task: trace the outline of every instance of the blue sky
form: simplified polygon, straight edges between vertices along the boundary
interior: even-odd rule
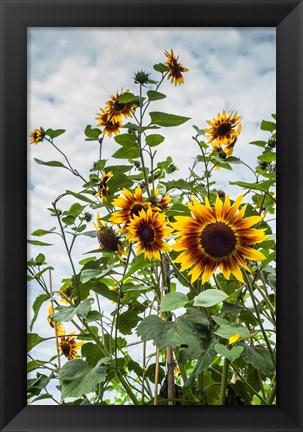
[[[158,147],[157,162],[171,155],[179,169],[176,176],[185,178],[198,150],[192,138],[194,132],[192,124],[202,128],[207,127],[206,120],[211,119],[224,109],[228,112],[235,110],[243,117],[242,125],[243,129],[233,154],[254,167],[259,148],[248,144],[250,140],[267,139],[268,134],[259,130],[261,119],[270,119],[271,114],[276,112],[276,28],[133,28],[30,28],[28,32],[28,132],[39,127],[68,130],[55,142],[69,157],[73,167],[86,176],[94,161],[98,160],[98,143],[85,141],[84,131],[86,124],[97,125],[96,114],[110,96],[123,88],[136,92],[133,80],[134,73],[142,69],[152,73],[152,78],[156,79],[160,76],[151,68],[154,64],[165,61],[164,51],[172,48],[189,71],[185,75],[185,84],[177,88],[166,80],[160,90],[168,96],[155,104],[152,109],[191,117],[190,121],[177,128],[163,130],[166,139],[163,145]],[[55,226],[54,219],[49,217],[47,209],[55,198],[67,189],[80,190],[82,184],[65,170],[38,165],[32,161],[34,157],[46,161],[63,159],[44,141],[36,146],[28,144],[28,233],[40,228],[48,229]],[[62,278],[70,275],[67,259],[62,246],[56,237],[43,237],[55,246],[45,250],[48,262],[56,269],[53,273],[54,286],[59,286]],[[241,192],[239,188],[231,189],[227,186],[230,179],[255,180],[253,175],[247,168],[238,166],[233,173],[222,170],[217,173],[215,178],[223,189],[231,191],[232,196]],[[96,248],[95,239],[85,239],[75,247],[75,262],[83,259],[83,251]],[[49,336],[51,329],[45,321],[46,304],[36,325],[42,335]],[[103,157],[108,158],[119,147],[113,139],[105,138]],[[38,345],[40,358],[53,352],[53,344]],[[29,286],[29,316],[32,300],[40,292],[34,285]],[[28,254],[36,256],[42,249],[31,247]]]

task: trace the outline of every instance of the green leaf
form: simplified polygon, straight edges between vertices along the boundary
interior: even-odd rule
[[[73,359],[64,364],[59,373],[60,380],[62,385],[62,389],[61,398],[62,400],[68,397],[79,397],[83,395],[94,391],[97,385],[105,380],[106,376],[106,366],[109,361],[109,358],[101,358],[98,362],[95,367],[93,367],[81,359]]]
[[[54,227],[49,230],[40,229],[36,230],[32,233],[32,235],[37,236],[44,236],[44,235],[53,233],[53,231],[57,228],[55,227]]]
[[[139,157],[140,156],[140,152],[137,146],[130,146],[126,145],[116,151],[112,156],[113,157],[119,159],[135,159]]]
[[[176,322],[171,322],[165,321],[155,315],[151,315],[141,321],[137,328],[137,334],[144,340],[152,340],[154,344],[161,349],[169,346],[173,347],[182,346],[182,349],[180,353],[184,358],[195,358],[207,349],[210,339],[210,332],[207,318],[198,310],[191,308],[190,307],[184,315],[177,317]]]
[[[152,147],[156,146],[162,143],[165,139],[165,137],[159,134],[152,134],[146,137],[146,144]]]
[[[151,101],[158,100],[165,98],[166,98],[166,95],[162,93],[155,91],[151,90],[147,92],[148,99]]]
[[[61,167],[67,169],[68,169],[64,164],[58,161],[50,161],[46,162],[35,158],[34,159],[36,163],[48,166],[55,167]]]
[[[228,296],[227,294],[222,291],[215,289],[208,289],[198,294],[194,299],[194,306],[209,307],[213,306],[225,300]]]
[[[183,179],[178,179],[180,180],[175,180],[167,182],[160,182],[166,187],[166,191],[168,191],[172,189],[184,190],[188,190],[192,191],[192,182],[188,182]]]
[[[262,162],[266,162],[268,163],[272,162],[276,160],[276,153],[274,152],[269,151],[265,152],[256,158]]]
[[[110,273],[112,269],[116,266],[116,263],[114,263],[105,270],[101,271],[102,270],[92,269],[86,269],[82,270],[81,274],[80,279],[82,283],[85,283],[91,280],[92,279],[98,279],[103,277],[109,273]]]
[[[98,138],[102,132],[100,129],[96,128],[93,129],[91,126],[92,125],[87,125],[85,129],[85,135],[92,140],[98,140]]]
[[[52,138],[55,138],[59,136],[65,132],[67,130],[62,129],[54,130],[50,128],[45,131],[45,134]]]
[[[229,184],[234,185],[236,185],[246,189],[257,190],[267,192],[271,186],[275,184],[275,180],[273,179],[269,180],[266,180],[259,183],[251,183],[239,181],[237,182],[229,182]]]
[[[240,324],[230,323],[232,324],[225,324],[220,326],[215,332],[215,334],[225,339],[229,339],[232,335],[239,334],[240,334],[241,338],[247,338],[251,336],[250,332],[247,328]]]
[[[182,293],[178,292],[173,292],[166,294],[163,298],[161,304],[161,309],[163,312],[167,311],[171,311],[184,307],[189,301],[186,295]]]
[[[40,294],[35,300],[32,307],[34,312],[34,315],[31,322],[30,327],[30,331],[32,331],[33,326],[36,320],[40,309],[43,303],[48,300],[50,298],[48,294]]]
[[[133,330],[141,319],[133,310],[128,310],[128,311],[121,313],[119,317],[118,324],[118,329],[121,333],[125,335],[129,335],[133,333]]]
[[[232,156],[229,157],[224,160],[226,163],[233,164],[241,164],[242,162],[239,158]]]
[[[222,344],[219,343],[215,345],[215,347],[216,351],[223,357],[227,358],[229,361],[233,362],[238,358],[239,358],[242,353],[244,350],[245,349],[241,346],[235,346],[231,349],[229,349],[225,346]]]
[[[215,335],[212,341],[207,349],[200,357],[194,369],[188,378],[184,385],[188,386],[192,384],[194,380],[196,375],[200,374],[203,371],[208,368],[210,364],[214,361],[217,356],[217,353],[215,349],[215,346],[219,338],[218,339]]]
[[[254,145],[261,147],[265,148],[264,147],[266,146],[266,142],[265,141],[257,140],[259,141],[253,141],[248,143]]]
[[[40,360],[38,361],[34,360],[27,363],[27,371],[28,373],[39,368],[43,367],[44,364],[48,362]]]
[[[34,333],[28,333],[27,336],[27,352],[29,351],[37,345],[45,340],[47,340],[46,339],[39,336],[38,334]]]
[[[167,66],[162,63],[158,63],[158,64],[153,65],[153,69],[157,71],[157,72],[164,73],[168,71],[170,69]]]
[[[80,200],[93,204],[95,204],[95,201],[92,200],[86,196],[82,194],[73,192],[73,191],[68,190],[67,189],[65,193],[73,196],[79,199]]]
[[[97,344],[90,342],[88,342],[82,346],[81,351],[82,357],[84,357],[85,358],[87,363],[92,366],[96,366],[96,365],[101,358],[102,358],[103,354],[100,348]]]
[[[86,206],[83,206],[78,203],[74,203],[70,208],[68,211],[64,211],[64,215],[78,217],[81,213],[85,207]]]
[[[169,114],[161,112],[150,112],[151,122],[151,124],[154,124],[165,127],[171,127],[180,125],[184,123],[190,119],[189,117],[185,117],[172,114]]]
[[[133,102],[137,102],[139,98],[133,94],[129,92],[124,92],[119,98],[119,103],[124,104]]]
[[[89,231],[83,232],[82,235],[93,238],[96,238],[97,236],[97,230],[91,230]]]
[[[143,132],[150,129],[159,129],[159,127],[154,125],[155,126],[148,125],[150,126],[140,126],[136,124],[128,122],[122,128],[133,129],[137,131],[142,133]]]
[[[134,136],[130,134],[126,133],[127,134],[121,134],[114,137],[115,141],[119,144],[124,146],[125,145],[130,146],[128,145],[136,146],[136,140],[135,136]]]
[[[263,130],[273,132],[276,128],[276,124],[274,122],[268,121],[263,120],[261,123],[261,130]]]
[[[35,240],[27,240],[27,243],[32,244],[38,246],[51,246],[52,244],[47,243]]]
[[[252,365],[255,369],[259,370],[266,376],[272,376],[275,372],[275,368],[273,364],[270,356],[268,352],[264,347],[260,346],[250,346],[242,341],[237,344],[244,348],[243,356],[242,356],[245,362]]]
[[[81,317],[86,318],[87,315],[90,307],[94,300],[91,298],[83,300],[78,306],[58,306],[56,309],[54,314],[52,314],[52,317],[58,324],[64,322],[69,322],[76,315],[83,316]]]

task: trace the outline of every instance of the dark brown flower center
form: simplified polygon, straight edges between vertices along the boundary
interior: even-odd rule
[[[139,236],[141,241],[146,245],[147,245],[153,242],[155,236],[154,234],[154,230],[150,224],[147,223],[143,223],[138,229],[138,236]]]
[[[65,342],[61,344],[61,348],[64,355],[67,357],[69,356],[71,349],[71,345],[70,347],[69,343]]]
[[[117,101],[115,101],[113,107],[115,112],[119,112],[123,110],[125,106],[125,103],[120,103]]]
[[[217,134],[220,136],[226,135],[231,129],[232,127],[230,123],[223,123],[219,125],[217,129]]]
[[[201,245],[207,254],[215,258],[222,258],[229,255],[235,248],[236,244],[236,237],[233,231],[230,227],[225,224],[221,222],[217,222],[208,225],[204,228],[200,236],[200,241]]]
[[[98,235],[98,240],[100,245],[105,251],[110,252],[115,252],[119,249],[118,248],[119,241],[116,235],[108,229],[104,227],[102,227],[98,232],[97,237]]]
[[[141,210],[145,210],[146,207],[142,204],[138,204],[140,203],[136,204],[132,207],[130,212],[130,216],[133,217],[134,215],[139,216],[139,214]]]

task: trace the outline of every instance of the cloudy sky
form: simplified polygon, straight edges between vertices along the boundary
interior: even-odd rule
[[[182,64],[190,70],[184,75],[185,84],[177,88],[166,80],[160,90],[168,97],[153,104],[152,109],[186,116],[192,119],[177,128],[161,130],[166,139],[157,149],[157,162],[171,155],[179,170],[174,178],[187,178],[194,156],[198,153],[196,145],[192,139],[194,132],[192,125],[202,128],[207,127],[206,120],[211,119],[224,109],[228,112],[236,111],[243,116],[242,129],[234,154],[253,167],[260,149],[247,143],[255,140],[268,138],[268,134],[259,130],[261,119],[270,119],[271,114],[276,112],[276,37],[275,28],[180,28],[176,29],[148,28],[40,28],[30,28],[28,32],[28,134],[35,128],[67,129],[66,133],[54,141],[68,156],[73,167],[86,178],[94,160],[98,160],[98,142],[85,142],[84,128],[88,125],[97,126],[96,115],[111,95],[124,88],[136,93],[138,89],[133,82],[134,73],[141,69],[152,73],[151,79],[159,79],[160,75],[151,68],[154,64],[165,61],[164,51],[172,48]],[[39,165],[34,162],[33,157],[46,161],[64,159],[46,142],[33,146],[28,143],[28,234],[39,228],[48,229],[55,226],[54,218],[50,217],[47,209],[55,198],[67,189],[80,190],[82,183],[66,170]],[[56,269],[53,273],[54,286],[59,287],[61,279],[71,274],[63,247],[56,238],[48,236],[40,239],[55,245],[44,250],[48,263]],[[232,189],[228,186],[228,180],[235,179],[254,181],[254,176],[248,169],[237,165],[233,173],[221,170],[215,174],[215,179],[222,188],[231,192],[232,198],[241,192],[240,188]],[[86,238],[76,246],[74,254],[76,263],[84,257],[82,252],[96,248],[95,239]],[[113,139],[106,137],[103,146],[103,158],[109,158],[119,146]],[[46,304],[37,323],[41,336],[50,336],[50,327],[45,324]],[[41,293],[37,287],[29,284],[29,318],[32,299]],[[38,351],[40,358],[53,350],[53,344],[43,348],[41,344]],[[42,252],[41,248],[31,247],[28,254],[33,257]],[[69,206],[67,199],[63,205]]]

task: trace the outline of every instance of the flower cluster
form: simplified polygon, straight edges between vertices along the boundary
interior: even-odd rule
[[[104,127],[103,132],[104,136],[106,133],[110,138],[112,135],[116,135],[120,133],[120,129],[122,126],[122,120],[124,116],[126,118],[131,117],[137,105],[134,101],[127,102],[123,102],[121,99],[125,98],[129,92],[129,88],[123,92],[123,89],[120,94],[117,91],[116,95],[111,95],[110,100],[105,103],[105,108],[100,108],[101,112],[102,113],[98,113],[96,118],[99,122],[97,126]]]

